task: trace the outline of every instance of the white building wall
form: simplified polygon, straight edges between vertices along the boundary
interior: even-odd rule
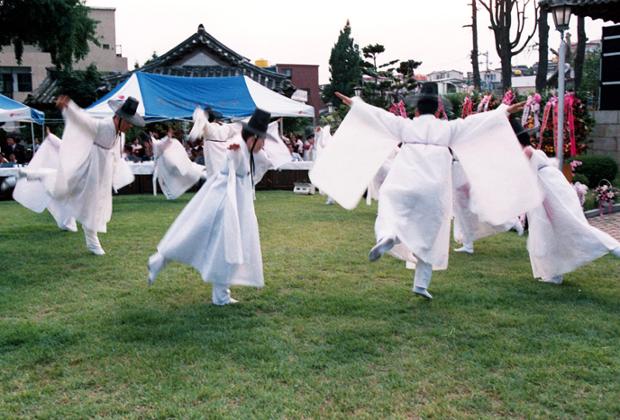
[[[47,76],[47,68],[54,68],[49,54],[42,52],[35,46],[25,46],[21,64],[18,64],[15,58],[12,46],[4,46],[0,54],[0,76],[7,73],[13,73],[13,100],[24,101],[28,95],[38,88]],[[74,65],[75,70],[85,70],[92,62],[96,65],[98,70],[102,72],[124,72],[128,71],[127,58],[116,55],[115,18],[115,8],[91,8],[88,15],[98,22],[96,32],[100,43],[99,47],[89,42],[90,49],[89,53],[85,58]],[[32,78],[32,90],[26,91],[19,91],[17,84],[17,73],[31,72]]]

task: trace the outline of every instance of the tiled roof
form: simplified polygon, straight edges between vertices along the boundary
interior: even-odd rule
[[[620,23],[620,0],[540,0],[539,5],[543,8],[549,8],[555,5],[570,5],[572,14],[579,16],[588,17],[595,19],[602,19],[606,21],[612,21],[616,23]]]

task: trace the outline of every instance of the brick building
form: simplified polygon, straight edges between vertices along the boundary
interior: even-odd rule
[[[318,114],[321,109],[325,107],[321,99],[319,85],[319,65],[297,64],[276,64],[276,71],[289,77],[293,85],[298,89],[305,90],[308,94],[308,104],[313,106],[315,110],[315,117],[318,118]]]

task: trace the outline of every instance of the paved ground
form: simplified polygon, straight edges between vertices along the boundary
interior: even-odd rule
[[[612,214],[595,217],[588,220],[594,226],[606,232],[616,239],[620,241],[620,211]]]

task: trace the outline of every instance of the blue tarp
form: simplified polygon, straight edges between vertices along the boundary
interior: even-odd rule
[[[39,124],[43,124],[45,119],[43,112],[31,108],[19,102],[0,94],[0,122],[21,121],[31,121]]]
[[[301,116],[312,117],[314,112],[311,106],[294,101],[263,86],[244,76],[230,77],[184,77],[135,72],[130,78],[88,108],[88,112],[94,115],[103,117],[112,114],[106,102],[111,99],[125,99],[131,95],[141,102],[138,111],[146,120],[183,119],[190,119],[197,105],[203,108],[207,105],[229,118],[237,118],[250,116],[258,106],[270,112],[274,116]]]

